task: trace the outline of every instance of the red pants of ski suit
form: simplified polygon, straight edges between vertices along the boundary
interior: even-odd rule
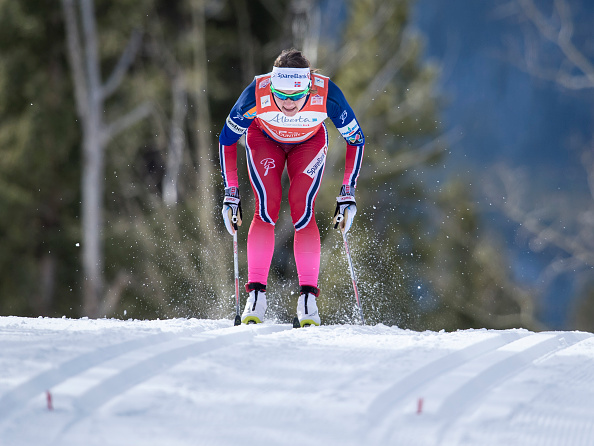
[[[248,266],[248,282],[258,282],[266,285],[273,254],[275,241],[274,226],[278,219],[282,196],[281,176],[286,166],[290,184],[288,196],[292,221],[295,228],[294,245],[294,254],[300,285],[317,286],[320,266],[320,236],[314,213],[315,200],[319,190],[324,170],[328,145],[328,137],[326,127],[322,125],[315,135],[300,144],[284,144],[276,142],[264,134],[256,120],[248,129],[246,138],[248,171],[255,198],[255,214],[249,230],[247,244]]]

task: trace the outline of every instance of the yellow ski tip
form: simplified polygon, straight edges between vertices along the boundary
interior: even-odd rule
[[[312,325],[319,326],[320,324],[310,319],[305,319],[301,321],[300,320],[300,325],[302,328],[307,325]]]

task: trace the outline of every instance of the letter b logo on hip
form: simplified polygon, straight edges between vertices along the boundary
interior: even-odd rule
[[[264,176],[267,176],[269,169],[274,168],[275,168],[275,163],[274,159],[270,158],[266,158],[259,162],[264,166],[265,171]]]

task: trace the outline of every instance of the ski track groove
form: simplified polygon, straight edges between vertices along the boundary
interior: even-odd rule
[[[422,438],[427,442],[418,444],[455,445],[460,444],[459,431],[454,429],[460,418],[484,399],[493,388],[519,373],[527,366],[539,359],[547,357],[590,337],[590,334],[578,333],[567,333],[554,335],[550,333],[522,334],[511,332],[503,332],[496,337],[482,341],[437,359],[405,376],[375,398],[369,406],[367,413],[370,444],[398,444],[402,441],[418,442]],[[395,412],[402,408],[403,403],[416,391],[428,388],[433,383],[451,373],[461,373],[482,363],[486,365],[483,371],[472,374],[458,386],[453,388],[439,403],[437,410],[432,413],[422,413],[426,417],[431,417],[438,427],[432,429],[421,423],[419,432],[408,431],[410,438],[398,438],[398,432],[393,431]],[[522,348],[523,343],[530,344]]]
[[[488,438],[492,445],[496,440],[501,444],[518,444],[524,446],[556,446],[563,444],[590,446],[594,437],[594,425],[591,421],[594,409],[584,411],[582,408],[588,407],[592,397],[591,392],[583,393],[575,389],[590,387],[594,377],[594,361],[590,359],[589,364],[584,364],[579,368],[567,370],[563,375],[563,382],[550,385],[546,392],[535,393],[529,400],[522,400],[521,406],[515,408],[509,418],[511,423],[515,426],[525,426],[529,428],[522,429],[513,436],[506,434],[502,436],[500,429],[496,424],[485,423],[481,433],[484,438]],[[451,444],[462,445],[473,445],[477,443],[476,434],[465,438],[461,435]],[[538,439],[534,438],[532,431],[546,426],[547,433]],[[521,373],[513,377],[516,386],[522,384]],[[545,409],[550,407],[565,408],[557,413]],[[562,358],[551,355],[550,359],[558,363],[563,362]],[[593,337],[589,336],[579,342],[585,342]]]
[[[107,346],[82,354],[66,361],[58,366],[41,373],[24,382],[0,396],[0,425],[7,421],[11,415],[16,413],[25,406],[33,398],[51,388],[73,377],[114,358],[121,356],[146,347],[163,343],[184,335],[187,331],[177,333],[160,333]]]
[[[497,385],[502,383],[519,373],[527,366],[537,360],[551,355],[569,347],[589,337],[588,335],[569,333],[551,335],[547,333],[540,333],[529,336],[529,338],[545,338],[524,349],[517,351],[510,351],[481,373],[468,380],[459,388],[444,399],[437,414],[444,421],[439,432],[439,444],[458,444],[455,437],[456,433],[453,428],[460,418],[467,412],[478,404],[480,400],[486,397],[487,393]],[[448,437],[449,432],[455,433]]]
[[[148,347],[152,347],[190,335],[203,334],[219,330],[238,330],[234,327],[222,329],[188,329],[177,332],[163,332],[106,346],[84,353],[65,361],[57,366],[36,375],[6,392],[0,396],[0,428],[27,406],[29,402],[40,394],[72,378],[113,359]]]
[[[390,415],[391,410],[414,392],[426,384],[460,365],[492,351],[521,337],[521,333],[509,332],[504,332],[493,337],[468,346],[460,350],[445,355],[408,374],[381,393],[372,401],[367,410],[367,419],[370,426],[383,424]]]
[[[240,331],[235,327],[221,329],[209,330],[205,333],[200,333],[204,336],[196,341],[180,340],[176,342],[183,345],[171,348],[164,352],[152,355],[128,367],[122,369],[114,375],[102,380],[72,401],[75,415],[57,434],[53,443],[59,442],[72,427],[86,418],[103,405],[130,389],[156,376],[180,363],[186,359],[253,339],[256,335],[263,335],[293,329],[288,323],[282,325],[266,325],[240,329]]]

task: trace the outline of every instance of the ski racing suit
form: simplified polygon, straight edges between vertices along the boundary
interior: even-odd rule
[[[281,176],[286,165],[290,183],[288,196],[292,221],[295,229],[294,244],[294,253],[300,286],[313,286],[317,288],[320,263],[321,242],[319,232],[314,213],[315,200],[319,190],[325,166],[328,143],[328,135],[324,121],[328,116],[347,142],[343,184],[355,189],[360,171],[364,150],[364,136],[353,111],[339,88],[327,77],[313,73],[311,81],[311,89],[304,105],[296,115],[289,117],[283,114],[275,103],[270,87],[271,72],[257,77],[243,92],[232,109],[220,134],[219,141],[220,164],[225,188],[238,187],[237,162],[237,142],[246,131],[246,153],[248,173],[255,198],[255,214],[248,232],[247,248],[248,266],[248,283],[258,282],[266,286],[274,249],[274,226],[279,216],[282,195]]]

